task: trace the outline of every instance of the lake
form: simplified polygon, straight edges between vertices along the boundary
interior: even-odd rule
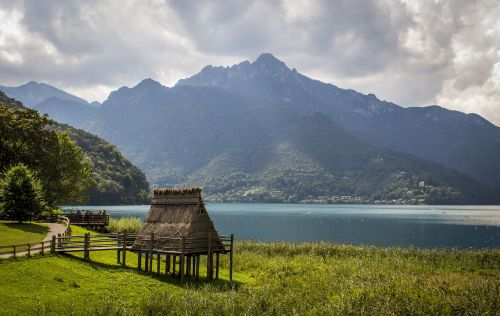
[[[500,206],[420,206],[366,205],[329,205],[307,204],[257,204],[207,203],[206,206],[218,232],[224,235],[234,233],[237,239],[268,241],[324,241],[362,245],[391,246],[413,246],[423,248],[437,247],[478,248],[487,248],[500,247]],[[128,205],[124,206],[84,206],[64,207],[65,210],[83,209],[88,210],[106,210],[112,217],[135,216],[143,219],[149,209],[149,205]]]

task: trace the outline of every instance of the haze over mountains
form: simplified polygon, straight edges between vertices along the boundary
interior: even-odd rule
[[[498,203],[500,199],[500,129],[478,115],[452,111],[436,106],[417,108],[404,108],[392,103],[380,100],[372,94],[366,95],[305,77],[270,54],[263,54],[253,63],[246,61],[231,67],[206,67],[198,74],[182,80],[170,88],[148,78],[132,88],[123,87],[112,93],[99,109],[59,93],[38,95],[35,88],[0,88],[10,96],[25,100],[57,120],[81,127],[116,144],[129,159],[143,170],[153,185],[166,186],[198,184],[215,200],[257,200],[294,201],[336,199],[423,201],[430,203]],[[418,188],[419,181],[425,181],[426,188]]]
[[[92,118],[97,114],[100,103],[96,102],[89,103],[83,99],[46,84],[31,81],[23,85],[16,87],[12,87],[0,86],[0,90],[7,94],[10,97],[20,101],[26,106],[37,110],[42,114],[47,114],[52,118],[58,122],[68,124],[75,127],[80,127],[83,123]]]

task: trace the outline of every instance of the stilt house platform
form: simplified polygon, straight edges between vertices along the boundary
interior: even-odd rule
[[[157,272],[161,271],[160,266],[161,258],[165,258],[165,273],[171,273],[179,276],[181,280],[192,278],[199,278],[200,263],[203,256],[206,256],[207,270],[207,280],[214,279],[214,267],[215,269],[215,278],[219,278],[220,255],[229,255],[229,275],[232,280],[233,264],[233,250],[234,236],[220,236],[215,229],[203,202],[201,195],[201,188],[186,188],[184,189],[155,189],[150,209],[145,218],[145,223],[138,235],[131,248],[133,252],[138,252],[138,267],[142,269],[144,256],[144,270],[153,271],[153,256],[157,257]]]

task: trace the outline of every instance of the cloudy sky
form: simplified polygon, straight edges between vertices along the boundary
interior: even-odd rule
[[[170,87],[180,79],[194,74],[207,64],[229,66],[244,60],[254,60],[261,52],[271,52],[289,66],[308,76],[365,93],[374,93],[380,98],[406,106],[418,106],[436,104],[466,112],[476,112],[500,126],[500,1],[451,0],[447,1],[382,0],[308,1],[304,0],[180,1],[145,0],[79,1],[26,1],[0,0],[0,85],[16,86],[31,80],[48,83],[90,100],[103,101],[111,91],[124,85],[132,86],[148,76]]]

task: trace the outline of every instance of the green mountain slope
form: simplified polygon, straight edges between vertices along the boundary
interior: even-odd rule
[[[442,204],[467,203],[499,203],[500,195],[495,190],[453,170],[423,160],[411,155],[394,152],[367,143],[345,130],[326,116],[320,113],[301,119],[291,124],[271,145],[272,149],[254,153],[250,156],[235,152],[227,152],[218,156],[203,168],[195,172],[189,177],[188,184],[202,184],[212,200],[281,201],[313,201],[362,202],[381,200],[415,203],[421,202]],[[425,187],[419,188],[419,181],[424,181]],[[253,170],[247,167],[254,165]]]
[[[77,129],[67,125],[57,123],[53,126],[58,130],[66,132],[91,160],[94,171],[94,178],[96,181],[96,186],[91,188],[89,196],[89,203],[98,205],[107,204],[137,204],[148,203],[148,198],[149,186],[144,174],[136,167],[129,162],[118,150],[115,146],[96,136],[82,130]],[[0,92],[0,103],[12,108],[24,110],[22,103],[14,99],[7,97],[4,93]]]

